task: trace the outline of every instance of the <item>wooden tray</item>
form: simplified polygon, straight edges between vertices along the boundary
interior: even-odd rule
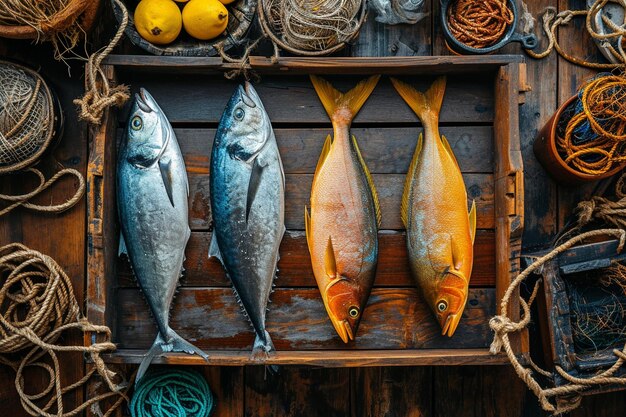
[[[523,215],[523,175],[518,133],[519,77],[521,58],[512,56],[481,57],[323,58],[284,58],[276,65],[262,57],[252,57],[251,68],[263,76],[256,86],[272,121],[286,171],[286,225],[288,230],[281,247],[280,271],[267,318],[268,328],[278,352],[263,363],[331,366],[506,364],[505,356],[491,356],[487,350],[493,334],[487,325],[510,281],[518,272]],[[314,169],[326,135],[332,131],[331,124],[309,80],[308,73],[326,74],[340,88],[352,87],[364,74],[395,74],[425,89],[436,74],[450,74],[441,116],[441,130],[451,142],[463,172],[470,199],[476,199],[478,211],[475,261],[468,304],[453,339],[441,336],[440,329],[411,282],[399,209],[403,183],[420,129],[418,119],[392,88],[389,78],[384,76],[352,125],[378,189],[383,213],[378,275],[355,341],[345,345],[335,333],[323,305],[313,276],[304,236],[303,207],[308,201]],[[224,79],[222,72],[233,68],[214,58],[135,56],[110,56],[104,71],[111,80],[130,85],[134,91],[145,86],[161,105],[175,129],[185,158],[190,181],[190,224],[193,232],[186,253],[186,273],[171,311],[171,324],[182,336],[210,354],[210,365],[257,365],[249,357],[254,335],[239,309],[219,262],[208,259],[210,212],[208,190],[209,156],[218,120],[237,83]],[[89,168],[87,316],[91,322],[110,325],[119,350],[106,360],[121,363],[138,363],[153,340],[157,328],[126,263],[117,258],[118,231],[115,198],[116,141],[122,133],[128,112],[110,111],[100,129],[92,133]],[[159,363],[206,364],[200,357],[170,353],[155,361]],[[521,340],[516,340],[514,349],[527,351]],[[513,317],[518,314],[518,305],[511,305]]]

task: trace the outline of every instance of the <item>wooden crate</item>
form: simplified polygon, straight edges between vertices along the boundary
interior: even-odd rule
[[[497,312],[498,301],[518,271],[523,215],[523,176],[518,131],[518,115],[520,56],[478,57],[328,58],[283,58],[276,66],[266,58],[252,57],[251,66],[263,78],[256,87],[272,120],[286,172],[286,234],[281,247],[280,271],[266,323],[277,350],[266,363],[332,366],[506,364],[505,357],[487,353],[492,336],[487,320]],[[309,73],[326,74],[338,88],[346,89],[368,74],[395,74],[425,89],[437,74],[449,74],[440,127],[451,143],[463,172],[470,199],[476,199],[478,212],[475,263],[468,303],[454,338],[446,338],[410,281],[404,234],[399,211],[403,183],[420,129],[418,120],[392,87],[388,77],[383,77],[351,126],[377,185],[382,207],[378,275],[355,341],[345,345],[336,334],[328,318],[314,279],[304,235],[303,208],[308,201],[315,166],[327,133],[332,131],[330,122],[308,78]],[[144,86],[158,101],[175,129],[186,162],[191,188],[189,205],[192,234],[186,253],[186,273],[171,311],[171,327],[210,355],[210,365],[252,365],[249,355],[254,336],[239,309],[219,262],[207,258],[210,236],[209,159],[216,126],[236,83],[225,79],[222,72],[234,67],[214,58],[109,56],[104,70],[109,78],[137,89]],[[89,173],[87,314],[90,321],[110,325],[119,350],[106,360],[119,363],[138,363],[155,336],[156,327],[126,263],[117,258],[118,231],[115,198],[116,141],[122,133],[128,112],[110,111],[100,129],[92,134]],[[205,364],[201,357],[170,353],[154,361],[158,363]],[[521,340],[515,340],[516,351],[526,350]],[[518,315],[518,304],[511,304],[513,318]]]

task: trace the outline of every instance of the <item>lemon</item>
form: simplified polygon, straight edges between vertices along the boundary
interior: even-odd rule
[[[227,26],[228,20],[228,11],[224,5],[218,0],[190,0],[185,6],[182,13],[182,18],[184,27],[188,34],[197,39],[202,40],[208,40],[216,37],[223,33]]]
[[[176,4],[170,0],[141,0],[135,9],[134,18],[135,27],[140,35],[146,40],[154,44],[164,45],[173,42],[178,36],[182,27],[182,18],[180,10]]]

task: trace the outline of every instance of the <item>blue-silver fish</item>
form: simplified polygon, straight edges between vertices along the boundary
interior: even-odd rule
[[[184,161],[174,132],[164,113],[151,95],[142,88],[134,99],[125,136],[120,148],[117,169],[117,198],[121,229],[119,253],[127,255],[135,275],[157,323],[158,333],[153,345],[142,361],[137,374],[136,381],[140,380],[154,356],[164,352],[186,352],[207,358],[206,354],[179,336],[169,325],[169,311],[183,267],[184,253],[190,234],[188,222],[188,198],[189,188]]]
[[[267,306],[277,269],[280,243],[284,234],[284,172],[276,141],[269,118],[257,93],[250,84],[246,82],[245,86],[239,86],[231,98],[220,120],[212,150],[210,173],[210,191],[213,222],[213,232],[209,255],[219,258],[225,268],[234,288],[238,300],[253,327],[256,334],[252,356],[269,353],[274,347],[266,327]]]

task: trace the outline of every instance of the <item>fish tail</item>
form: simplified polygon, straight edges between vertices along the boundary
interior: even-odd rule
[[[392,84],[398,93],[417,115],[423,123],[427,120],[431,120],[438,121],[446,86],[446,76],[439,76],[425,93],[418,91],[413,87],[395,78],[391,78]]]
[[[338,110],[348,110],[349,114],[349,120],[342,120],[349,124],[359,111],[374,89],[381,75],[372,76],[360,82],[352,89],[346,93],[342,93],[336,89],[327,81],[315,75],[311,75],[310,77],[314,87],[331,121],[336,121],[338,117],[345,118],[345,112],[338,112]]]
[[[253,360],[257,360],[262,361],[268,358],[270,353],[276,350],[269,334],[266,330],[263,338],[257,334],[255,339],[251,356]],[[280,367],[276,365],[269,365],[265,368],[272,374],[279,374]]]
[[[207,354],[184,339],[174,331],[172,329],[168,329],[168,342],[165,341],[160,332],[158,333],[152,346],[143,358],[136,375],[135,384],[136,385],[146,372],[154,357],[167,352],[182,352],[190,354],[196,354],[208,361],[208,356]]]

